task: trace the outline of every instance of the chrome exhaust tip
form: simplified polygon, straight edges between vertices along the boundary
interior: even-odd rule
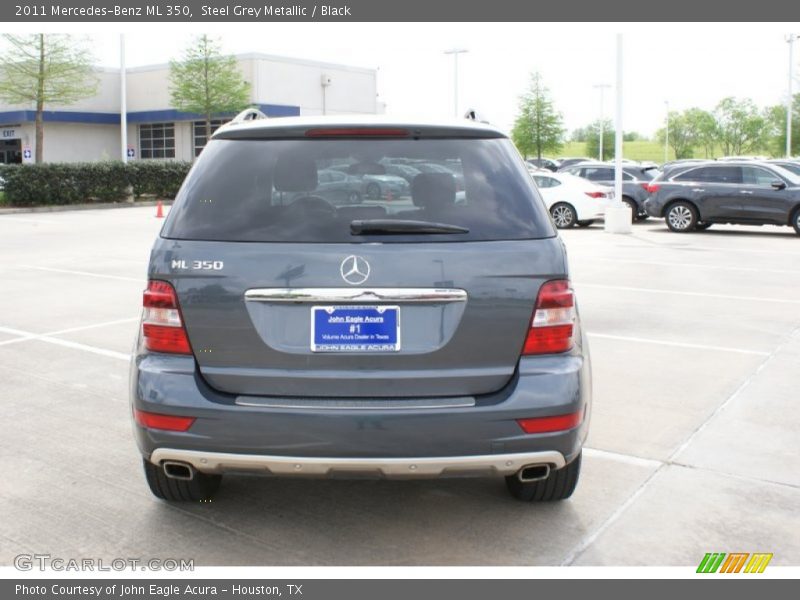
[[[517,473],[517,477],[520,482],[525,483],[537,481],[545,479],[550,475],[550,464],[529,464],[531,465],[526,465],[519,469]]]
[[[189,481],[194,478],[195,471],[194,467],[187,463],[175,461],[162,461],[162,468],[165,475],[169,478]]]

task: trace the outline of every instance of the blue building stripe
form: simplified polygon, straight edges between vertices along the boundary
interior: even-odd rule
[[[43,118],[45,122],[55,122],[115,125],[120,125],[120,113],[87,112],[77,111],[44,111]],[[173,109],[164,110],[127,112],[128,123],[141,123],[171,121],[190,121],[202,119],[203,115],[183,112]],[[12,124],[30,122],[35,121],[35,110],[17,110],[15,111],[0,111],[0,124]],[[257,104],[258,108],[269,117],[296,116],[300,114],[299,106],[268,104]],[[220,116],[234,116],[232,115],[216,115]]]

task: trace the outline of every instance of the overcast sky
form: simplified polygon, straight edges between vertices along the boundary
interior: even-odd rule
[[[663,124],[666,100],[673,111],[695,106],[710,109],[724,96],[749,97],[762,106],[784,102],[788,86],[788,32],[800,33],[799,23],[759,24],[556,24],[544,23],[500,24],[387,24],[270,23],[264,24],[210,24],[74,25],[70,33],[90,35],[99,65],[119,66],[119,32],[125,27],[128,66],[162,63],[179,56],[192,37],[203,32],[220,38],[226,53],[261,52],[379,69],[378,92],[389,114],[437,117],[453,115],[453,59],[442,51],[455,46],[470,50],[459,58],[459,111],[475,108],[498,126],[508,130],[513,122],[518,101],[532,71],[540,70],[569,131],[599,117],[601,99],[592,84],[615,82],[615,33],[625,33],[624,130],[651,134]],[[614,98],[613,89],[607,93],[605,116],[613,118]],[[65,32],[67,25],[53,25],[48,30]],[[48,29],[40,25],[26,26],[29,31]],[[795,56],[800,62],[800,44],[796,44]]]

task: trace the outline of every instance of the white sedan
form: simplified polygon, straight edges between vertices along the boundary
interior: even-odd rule
[[[536,172],[531,174],[552,216],[557,228],[564,229],[572,227],[576,224],[581,227],[586,227],[590,225],[598,218],[604,217],[605,210],[613,202],[613,188],[597,185],[583,178],[565,173],[548,173]]]

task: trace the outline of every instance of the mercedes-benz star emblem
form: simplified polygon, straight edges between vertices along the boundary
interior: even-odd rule
[[[343,260],[340,267],[340,272],[343,279],[349,284],[354,285],[358,285],[365,282],[368,278],[370,273],[370,264],[362,257],[354,255],[350,255]]]

